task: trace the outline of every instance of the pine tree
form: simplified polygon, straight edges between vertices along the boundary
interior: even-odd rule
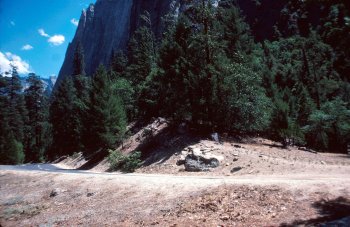
[[[129,44],[129,51],[128,49],[129,57],[129,65],[126,71],[126,78],[130,80],[134,86],[138,89],[137,86],[142,84],[151,71],[155,64],[156,55],[155,57],[154,37],[153,34],[147,27],[140,27],[135,33]]]
[[[136,116],[142,117],[146,119],[152,117],[158,113],[156,105],[157,101],[152,99],[155,97],[159,97],[158,88],[154,82],[154,78],[157,73],[157,51],[155,39],[152,29],[152,24],[149,12],[145,12],[141,17],[143,24],[141,27],[137,29],[129,44],[128,51],[128,55],[129,63],[124,74],[126,79],[128,79],[131,83],[135,92],[135,101],[136,107],[134,111]],[[149,93],[153,97],[147,97]]]
[[[10,128],[13,133],[13,135],[16,135],[16,138],[18,142],[23,143],[24,139],[25,128],[25,124],[27,115],[27,111],[25,107],[25,102],[24,97],[22,91],[22,87],[20,79],[16,67],[12,66],[12,73],[11,71],[12,76],[8,85],[9,106],[8,107],[9,111],[8,122]]]
[[[271,124],[270,128],[272,129],[272,137],[277,140],[281,142],[284,147],[288,146],[287,141],[288,137],[290,137],[290,131],[287,129],[290,129],[289,121],[288,116],[289,109],[288,104],[284,102],[281,100],[276,100],[275,102],[275,106],[274,111],[272,114]]]
[[[12,132],[8,126],[6,122],[1,122],[0,125],[0,163],[3,164],[22,164],[25,158],[25,155],[23,151],[23,147],[22,143],[18,142],[15,138]]]
[[[73,75],[85,75],[85,67],[84,54],[82,44],[81,45],[80,41],[76,47],[74,54],[73,65]]]
[[[86,128],[88,111],[88,107],[90,100],[91,79],[85,73],[85,69],[84,54],[83,49],[81,43],[79,43],[76,48],[74,55],[73,68],[73,74],[71,75],[73,83],[74,89],[73,88],[75,97],[72,108],[72,119],[74,127],[74,138],[75,136],[77,150],[74,152],[80,152],[84,151],[84,137],[86,132]]]
[[[1,108],[0,115],[0,164],[18,164],[23,163],[25,156],[23,150],[23,144],[14,137],[14,133],[11,128],[9,124],[10,120],[12,120],[12,124],[14,123],[18,123],[18,121],[14,121],[13,118],[14,116],[19,117],[17,110],[17,106],[13,99],[11,100],[9,93],[11,87],[12,77],[9,81],[8,79],[0,75],[0,110]],[[15,115],[9,111],[15,110],[16,115]],[[23,131],[23,125],[18,125]],[[16,93],[11,95],[17,95]]]
[[[40,79],[40,77],[32,73],[31,73],[27,79],[29,86],[25,91],[25,95],[26,107],[28,111],[28,115],[25,145],[26,161],[43,161],[45,158],[45,153],[48,148],[49,143],[50,139],[50,127],[48,121],[48,101],[44,93],[45,92],[43,83]]]
[[[104,66],[100,65],[93,77],[92,83],[91,98],[89,109],[89,124],[87,127],[89,131],[87,139],[87,147],[89,152],[95,152],[101,149],[105,152],[107,148],[112,148],[119,143],[120,143],[124,135],[126,127],[126,116],[122,100],[113,89],[110,78]]]
[[[128,62],[128,60],[124,53],[121,51],[116,52],[112,51],[111,58],[110,66],[110,70],[117,74],[116,77],[121,77],[124,72],[125,72]]]
[[[51,159],[60,156],[73,154],[75,152],[79,151],[80,147],[76,140],[77,119],[74,118],[73,111],[74,106],[77,99],[75,89],[71,77],[66,77],[64,81],[62,81],[57,89],[54,93],[52,97],[52,101],[50,107],[50,122],[52,126],[52,144],[49,155]]]
[[[222,34],[222,41],[225,46],[225,50],[228,57],[233,58],[237,61],[241,60],[242,55],[247,55],[251,53],[254,46],[254,42],[253,38],[250,34],[249,26],[247,24],[241,17],[239,9],[235,7],[232,1],[227,1],[222,3],[221,2],[221,7],[219,7],[217,14],[218,26],[216,26],[216,30]]]

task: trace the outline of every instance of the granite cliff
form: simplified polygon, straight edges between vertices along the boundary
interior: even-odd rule
[[[178,0],[97,0],[96,4],[91,4],[87,9],[82,12],[77,30],[73,40],[69,45],[66,54],[64,62],[59,74],[58,82],[66,76],[71,74],[72,70],[72,65],[75,48],[80,42],[83,48],[86,65],[85,70],[87,74],[91,75],[99,64],[108,64],[111,56],[112,51],[125,50],[130,37],[140,24],[140,15],[146,11],[150,13],[154,33],[160,35],[162,25],[160,18],[172,10],[176,11],[176,7],[179,7],[180,1]]]

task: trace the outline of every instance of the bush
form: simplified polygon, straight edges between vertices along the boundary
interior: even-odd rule
[[[122,171],[127,172],[133,172],[138,168],[141,166],[141,152],[137,151],[138,152],[135,152],[130,155],[125,157],[123,166],[122,167]]]
[[[123,172],[129,172],[127,173],[133,172],[138,168],[140,167],[141,163],[141,152],[137,151],[129,155],[123,155],[121,152],[117,151],[110,151],[109,153],[108,160],[109,164],[110,162],[111,170],[120,170]]]

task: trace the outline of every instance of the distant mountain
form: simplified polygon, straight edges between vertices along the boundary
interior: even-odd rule
[[[45,93],[45,94],[50,95],[53,90],[54,86],[56,82],[57,78],[56,76],[51,76],[48,78],[40,78],[44,85]],[[20,77],[23,91],[29,87],[29,85],[26,80],[27,80],[27,77]]]

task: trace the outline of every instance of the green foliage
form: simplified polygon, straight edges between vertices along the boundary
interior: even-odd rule
[[[1,115],[0,118],[1,118],[0,125],[0,163],[3,164],[19,164],[23,163],[25,156],[22,143],[17,141],[15,138],[8,125],[7,122],[3,121],[5,116]]]
[[[48,101],[44,93],[44,86],[42,82],[38,76],[34,74],[29,74],[27,81],[29,86],[24,93],[25,97],[26,107],[28,111],[28,116],[26,124],[25,148],[26,158],[27,161],[43,161],[45,158],[45,153],[48,148],[50,144],[50,126],[48,122]]]
[[[64,81],[60,82],[58,87],[55,91],[53,95],[52,100],[50,107],[50,122],[52,126],[52,137],[53,141],[50,150],[50,158],[55,158],[55,156],[69,155],[79,150],[79,143],[77,143],[76,138],[77,119],[74,118],[73,112],[77,98],[76,93],[73,82],[71,77],[66,77]]]
[[[241,64],[232,64],[227,66],[225,73],[220,75],[225,77],[222,86],[222,91],[219,92],[218,97],[218,108],[222,112],[215,115],[219,118],[215,120],[217,121],[223,129],[244,132],[255,132],[262,131],[267,128],[270,122],[271,110],[271,101],[265,96],[264,89],[262,89],[259,83],[260,77],[248,68]],[[224,99],[219,96],[224,96]]]
[[[336,152],[341,152],[343,147],[344,151],[350,136],[350,110],[347,108],[345,103],[339,99],[335,99],[337,100],[330,101],[323,104],[320,110],[317,110],[310,115],[309,123],[304,129],[307,133],[309,144],[317,149],[325,150],[330,149]]]
[[[73,74],[71,75],[85,75],[85,65],[83,49],[81,43],[79,42],[76,48],[74,53],[73,66]]]
[[[89,106],[89,114],[88,119],[89,125],[86,126],[88,130],[86,141],[88,149],[93,152],[101,148],[106,149],[114,146],[122,141],[126,130],[127,119],[122,99],[118,96],[113,88],[109,75],[102,64],[94,75],[92,83],[91,98]]]
[[[122,101],[126,111],[129,120],[133,119],[134,115],[135,103],[136,102],[134,98],[135,96],[135,91],[133,87],[130,82],[127,79],[123,78],[118,78],[113,81],[112,85],[112,89],[114,90],[116,95],[121,98]],[[114,70],[112,73],[113,74]]]
[[[123,52],[119,51],[115,53],[112,50],[111,58],[110,69],[117,74],[116,77],[121,77],[126,69],[128,61],[127,57],[125,56]]]
[[[134,152],[125,158],[125,162],[122,167],[122,170],[126,172],[133,172],[138,168],[141,166],[141,152],[137,151]]]
[[[282,100],[278,100],[275,102],[275,106],[274,111],[272,115],[271,124],[272,134],[273,138],[282,142],[283,146],[287,146],[287,139],[289,135],[289,126],[288,115],[289,109],[288,104],[282,101]]]
[[[110,150],[109,152],[108,161],[110,164],[110,169],[115,171],[120,169],[121,171],[126,172],[133,172],[138,168],[141,166],[141,152],[137,151],[136,151],[129,155],[124,155],[118,151],[114,151]]]
[[[8,95],[8,123],[10,129],[16,137],[18,141],[23,142],[24,140],[25,128],[25,124],[27,116],[27,109],[26,111],[24,96],[22,92],[22,87],[18,73],[16,67],[12,66],[12,73],[11,71],[12,77],[7,85]]]
[[[137,29],[129,43],[128,51],[129,63],[125,69],[125,71],[122,75],[128,80],[130,81],[133,88],[135,97],[134,98],[135,102],[133,115],[145,118],[148,118],[154,114],[154,107],[151,102],[153,101],[149,99],[144,94],[150,94],[155,91],[153,87],[153,79],[151,84],[150,81],[150,77],[154,77],[151,75],[156,70],[157,52],[155,38],[153,33],[151,29],[151,19],[149,14],[146,12],[141,17],[145,25]],[[122,62],[122,58],[119,58],[119,62]]]
[[[187,17],[181,17],[176,25],[169,30],[163,41],[160,51],[160,57],[158,78],[161,97],[159,101],[162,105],[162,113],[171,116],[175,120],[180,121],[191,118],[193,124],[200,124],[210,128],[218,128],[225,130],[243,132],[254,132],[264,130],[269,124],[270,113],[269,109],[270,103],[260,83],[261,77],[251,70],[252,61],[257,59],[249,56],[254,46],[246,25],[240,23],[239,14],[237,8],[221,8],[216,15],[210,4],[204,4],[195,9],[193,13]],[[197,25],[201,29],[193,30],[193,25]],[[226,34],[221,37],[217,34]]]
[[[26,122],[27,116],[27,112],[22,92],[22,88],[19,76],[17,72],[17,68],[12,65],[12,71],[8,73],[12,77],[7,78],[0,76],[0,147],[0,164],[18,164],[23,163],[25,156],[23,149],[23,143],[25,139]]]
[[[342,152],[350,139],[350,56],[349,52],[350,34],[349,4],[342,1],[318,1],[323,8],[320,24],[315,31],[308,23],[313,1],[288,1],[281,13],[281,20],[266,32],[275,31],[274,41],[262,40],[261,44],[253,41],[262,39],[257,33],[260,21],[256,21],[252,31],[258,36],[253,37],[249,27],[232,0],[222,1],[216,9],[209,1],[199,1],[191,6],[181,16],[168,15],[163,22],[166,28],[159,42],[153,33],[151,15],[146,12],[141,16],[140,25],[131,38],[126,55],[119,50],[111,53],[109,69],[99,68],[93,76],[85,74],[84,52],[80,43],[76,47],[72,64],[73,73],[60,82],[51,98],[49,113],[47,109],[48,101],[43,94],[43,85],[38,76],[31,74],[28,79],[30,86],[23,92],[20,79],[16,67],[6,74],[7,78],[0,76],[0,153],[1,163],[22,163],[25,155],[26,161],[39,161],[45,159],[48,153],[49,158],[81,152],[90,153],[115,147],[120,144],[125,136],[127,120],[148,120],[154,117],[164,116],[176,122],[188,121],[198,129],[228,131],[238,133],[265,133],[286,145],[290,144],[307,145],[319,150]],[[139,166],[140,152],[127,156],[112,151],[109,158],[112,167],[132,171]],[[263,4],[256,0],[257,8]],[[46,151],[51,143],[50,152]]]
[[[74,53],[73,66],[73,75],[66,77],[59,85],[52,96],[52,101],[50,107],[50,122],[52,125],[52,134],[53,139],[51,148],[50,149],[50,158],[54,158],[55,156],[70,155],[76,152],[81,152],[85,150],[84,143],[87,136],[86,128],[88,128],[89,119],[88,118],[91,85],[90,78],[85,75],[85,67],[83,50],[81,44],[78,44]]]
[[[154,36],[150,29],[146,27],[140,27],[135,33],[129,44],[128,55],[129,53],[129,64],[126,70],[126,78],[129,79],[136,88],[141,85],[152,69],[155,64],[156,58],[156,52],[154,40]]]

